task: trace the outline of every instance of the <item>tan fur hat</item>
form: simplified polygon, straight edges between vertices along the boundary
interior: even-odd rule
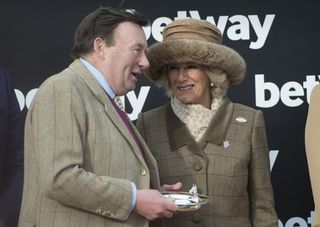
[[[176,63],[185,63],[190,62],[205,66],[222,69],[227,73],[227,77],[230,82],[230,87],[238,84],[245,78],[246,66],[244,59],[234,50],[226,46],[222,45],[222,36],[220,30],[211,23],[204,20],[194,19],[178,19],[169,24],[163,31],[163,42],[151,45],[147,52],[147,57],[150,63],[150,67],[144,72],[150,79],[156,83],[162,83],[164,78],[161,78],[164,74],[165,65]]]

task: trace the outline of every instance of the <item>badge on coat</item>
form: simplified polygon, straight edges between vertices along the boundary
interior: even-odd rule
[[[240,123],[246,123],[247,121],[247,119],[243,117],[237,117],[235,120]]]

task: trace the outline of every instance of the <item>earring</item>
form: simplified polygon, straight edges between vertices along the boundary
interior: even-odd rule
[[[214,83],[212,81],[210,84],[210,87],[213,87],[214,85]]]

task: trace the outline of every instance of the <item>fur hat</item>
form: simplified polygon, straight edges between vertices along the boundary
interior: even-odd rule
[[[222,36],[220,30],[211,23],[204,20],[194,19],[178,19],[169,24],[163,31],[163,42],[151,45],[146,54],[151,66],[145,70],[145,74],[154,82],[163,85],[163,80],[166,78],[161,78],[165,74],[164,70],[166,65],[176,63],[186,63],[190,62],[205,66],[216,68],[219,68],[226,72],[230,87],[238,84],[245,78],[246,66],[244,59],[234,50],[226,46],[222,45]]]

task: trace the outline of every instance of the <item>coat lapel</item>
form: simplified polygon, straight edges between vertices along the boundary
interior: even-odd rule
[[[147,164],[148,170],[149,168],[151,179],[150,177],[151,185],[152,187],[150,188],[158,189],[160,188],[159,173],[157,163],[149,148],[144,140],[136,128],[131,121],[129,122],[141,145],[144,153],[143,154],[144,160]]]
[[[227,131],[231,122],[233,113],[234,107],[233,103],[230,101],[228,97],[225,97],[223,103],[222,101],[221,105],[217,110],[207,129],[206,133],[204,135],[202,140],[210,142],[217,145],[221,146],[226,137]]]
[[[169,102],[166,107],[167,130],[169,141],[170,147],[172,151],[174,151],[181,147],[185,145],[188,145],[196,143],[196,142],[192,136],[189,132],[186,126],[175,114],[172,109],[170,102]]]
[[[110,100],[104,90],[100,86],[93,75],[89,71],[81,61],[77,59],[69,66],[71,70],[75,71],[80,78],[88,87],[95,96],[104,106],[105,111],[109,118],[123,135],[125,139],[129,142],[139,160],[146,166],[146,164],[137,145],[127,127],[113,106]],[[129,122],[132,126],[130,119]]]

